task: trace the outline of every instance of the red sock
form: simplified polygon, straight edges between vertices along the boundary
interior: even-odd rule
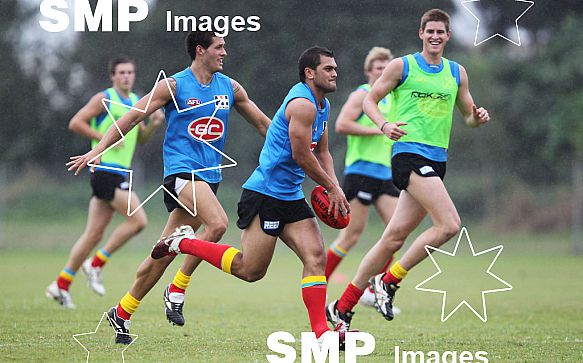
[[[91,265],[93,267],[102,267],[105,265],[106,261],[101,260],[97,255],[95,255],[92,260]]]
[[[328,330],[329,332],[329,328],[327,324],[325,309],[326,291],[326,284],[322,285],[316,285],[302,288],[302,297],[305,305],[308,311],[309,318],[312,330],[316,335],[317,339]]]
[[[180,242],[179,246],[181,253],[192,255],[201,258],[219,269],[222,269],[221,261],[224,253],[227,249],[231,248],[231,246],[194,239],[185,239]]]
[[[358,303],[360,298],[364,292],[364,290],[361,290],[357,287],[351,282],[348,285],[338,302],[337,307],[339,311],[344,313],[352,310]]]
[[[339,256],[332,251],[333,250],[328,250],[325,270],[325,274],[327,281],[331,275],[335,270],[341,261],[342,261],[343,257]]]
[[[379,272],[380,273],[388,272],[390,266],[394,259],[394,255],[392,255],[389,259],[388,261]]]
[[[401,279],[399,279],[392,275],[390,271],[388,271],[382,279],[382,281],[388,284],[390,283],[399,284],[401,281]]]
[[[130,314],[123,309],[119,303],[116,309],[117,313],[117,315],[120,317],[125,320],[129,320],[131,318],[132,314]]]
[[[57,283],[58,288],[63,290],[68,291],[69,289],[69,287],[72,282],[72,280],[68,280],[64,278],[59,276],[56,281]]]
[[[186,290],[176,287],[172,282],[169,287],[169,292],[172,293],[179,293],[184,294]]]

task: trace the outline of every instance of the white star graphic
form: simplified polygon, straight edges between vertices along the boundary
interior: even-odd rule
[[[122,103],[103,98],[101,102],[106,109],[116,128],[121,136],[119,140],[97,156],[88,163],[88,167],[94,167],[99,165],[93,163],[93,161],[100,157],[111,149],[122,143],[125,138],[110,110],[107,103],[111,103],[144,113],[146,113],[150,104],[156,85],[162,77],[166,83],[177,111],[179,113],[185,112],[200,107],[215,103],[215,109],[210,117],[206,127],[207,128],[218,110],[226,107],[221,103],[221,99],[216,99],[183,109],[180,109],[171,88],[165,73],[162,69],[159,73],[146,105],[145,109],[141,109],[126,105]],[[106,169],[124,172],[129,174],[129,189],[128,198],[127,215],[131,216],[142,207],[160,190],[164,190],[184,208],[189,213],[193,216],[197,216],[195,188],[192,188],[193,198],[193,204],[192,209],[185,205],[166,189],[163,184],[155,190],[138,206],[132,212],[131,207],[131,198],[133,187],[133,169],[126,169],[100,165],[100,169]],[[231,162],[228,164],[221,164],[214,166],[197,169],[191,171],[192,181],[194,184],[195,173],[203,171],[214,170],[237,166],[237,162],[202,138],[202,136],[196,139],[202,142]]]
[[[441,314],[441,322],[447,321],[462,305],[466,305],[480,320],[487,323],[487,317],[485,295],[489,293],[499,292],[512,290],[512,286],[490,271],[504,248],[501,245],[476,253],[473,246],[466,228],[464,227],[461,231],[457,240],[456,244],[452,253],[430,246],[426,245],[425,249],[438,271],[434,274],[416,286],[416,290],[422,291],[439,293],[443,294]],[[451,257],[455,257],[461,240],[463,235],[466,238],[470,248],[473,257],[483,255],[493,251],[498,251],[485,272],[492,277],[505,286],[503,288],[483,290],[481,292],[482,308],[483,314],[481,314],[475,309],[471,305],[466,299],[462,300],[449,314],[445,314],[447,299],[447,291],[421,287],[443,272],[433,257],[432,252],[439,252]],[[479,266],[474,268],[480,268]]]
[[[498,36],[518,46],[521,46],[520,31],[519,33],[518,20],[534,5],[534,1],[524,0],[513,0],[516,2],[524,3],[528,4],[526,8],[515,20],[515,25],[516,31],[515,36],[516,40],[510,38],[502,34],[498,33],[493,34],[486,38],[478,41],[478,39],[480,32],[480,20],[478,16],[469,8],[467,4],[476,3],[481,1],[479,0],[467,0],[460,3],[477,21],[477,25],[474,43],[474,46],[477,46],[497,36]],[[511,36],[510,33],[506,35]]]
[[[97,333],[104,319],[109,319],[107,316],[107,312],[104,312],[101,317],[101,318],[94,331],[85,333],[73,334],[73,338],[87,353],[86,359],[86,363],[88,363],[91,351],[81,343],[78,339],[78,337],[92,335]],[[134,334],[126,334],[133,338],[131,343],[124,347],[124,348],[121,352],[122,362],[125,363],[125,358],[124,354],[127,349],[138,339],[138,335]],[[115,329],[114,332],[114,338],[115,336]]]

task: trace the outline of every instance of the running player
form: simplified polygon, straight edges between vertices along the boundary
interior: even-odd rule
[[[301,281],[303,301],[307,309],[312,329],[319,340],[328,330],[325,313],[326,279],[324,275],[325,259],[323,240],[315,217],[304,197],[301,186],[306,174],[329,191],[330,209],[336,213],[348,213],[349,205],[337,181],[328,147],[327,125],[329,114],[329,102],[324,95],[336,90],[337,67],[331,50],[319,47],[312,47],[303,52],[299,60],[300,83],[292,87],[272,121],[260,156],[259,165],[244,185],[238,208],[238,227],[243,229],[241,238],[242,252],[228,245],[206,242],[203,238],[195,236],[191,227],[185,225],[169,236],[160,240],[153,248],[151,256],[156,259],[179,253],[189,254],[201,258],[221,270],[248,282],[257,281],[265,275],[272,258],[278,237],[297,254],[304,266]]]
[[[68,289],[80,267],[87,277],[89,288],[99,295],[105,295],[102,276],[102,270],[111,255],[146,226],[147,221],[145,212],[141,210],[130,216],[126,213],[129,193],[128,174],[118,169],[130,169],[133,155],[138,142],[145,143],[152,135],[157,126],[163,123],[164,115],[160,110],[152,115],[152,120],[146,125],[141,122],[140,127],[127,134],[124,142],[103,156],[102,165],[110,168],[98,168],[90,176],[93,193],[89,203],[89,210],[86,228],[71,250],[69,259],[55,281],[46,288],[46,296],[56,301],[65,308],[75,307]],[[90,100],[70,121],[69,128],[73,131],[90,139],[93,148],[113,123],[111,116],[116,120],[129,111],[139,98],[132,91],[135,79],[135,62],[126,56],[110,60],[109,71],[112,87],[96,94]],[[125,221],[115,228],[105,245],[97,251],[93,258],[85,260],[94,248],[101,240],[106,229],[116,211],[125,217]],[[130,197],[133,209],[141,203],[133,191]],[[112,102],[106,102],[110,115],[102,103],[104,98]]]
[[[344,292],[339,301],[330,303],[326,311],[337,324],[338,330],[348,329],[352,316],[352,311],[370,280],[375,293],[375,305],[385,319],[392,320],[394,316],[392,306],[397,286],[412,268],[427,257],[425,245],[439,247],[457,234],[460,228],[460,218],[442,180],[445,174],[447,155],[454,105],[458,107],[466,124],[473,128],[490,121],[487,109],[476,107],[468,88],[468,75],[463,67],[442,57],[445,46],[451,35],[449,14],[434,8],[423,15],[418,35],[423,43],[423,51],[391,61],[366,97],[363,104],[364,111],[387,136],[394,141],[392,156],[393,181],[398,188],[402,190],[393,216],[380,239],[364,257],[352,282]],[[432,226],[420,235],[398,261],[393,264],[388,272],[375,276],[391,255],[401,247],[408,236],[419,224],[427,213],[431,218]],[[389,92],[393,93],[393,106],[388,120],[383,116],[377,105]]]
[[[348,226],[340,232],[336,240],[331,244],[327,254],[327,259],[325,275],[329,282],[331,275],[348,252],[359,240],[366,225],[370,206],[374,205],[383,223],[387,225],[395,209],[399,192],[393,184],[389,158],[392,141],[386,138],[370,118],[363,112],[362,103],[374,83],[381,75],[384,69],[393,58],[391,50],[380,47],[373,47],[369,52],[364,63],[364,70],[368,83],[359,86],[349,97],[338,116],[335,126],[337,132],[347,135],[347,148],[345,162],[343,189],[351,207],[351,220]],[[379,108],[384,118],[388,118],[392,100],[392,94],[390,93],[379,102]],[[372,291],[369,287],[361,297],[361,303],[373,307],[374,299]],[[379,272],[385,272],[392,261],[391,257]]]
[[[164,107],[168,125],[163,149],[164,155],[164,186],[171,194],[165,193],[164,200],[170,214],[162,235],[167,236],[178,227],[186,224],[196,229],[202,224],[206,227],[200,236],[211,241],[219,241],[227,227],[227,216],[215,195],[222,177],[220,169],[216,169],[221,163],[222,155],[200,140],[205,140],[217,150],[222,150],[225,142],[230,108],[234,108],[264,136],[271,121],[249,98],[244,88],[237,82],[221,73],[226,52],[224,39],[211,32],[191,32],[186,38],[186,48],[193,62],[186,69],[173,75],[170,79],[161,81],[155,86],[147,112],[130,111],[117,122],[124,135],[142,119],[157,108]],[[116,331],[116,342],[126,344],[132,342],[129,335],[130,319],[144,297],[157,282],[174,258],[170,257],[155,261],[148,256],[138,268],[136,279],[132,287],[119,303],[108,312],[109,319]],[[94,158],[119,139],[119,132],[111,127],[99,144],[85,155],[73,157],[68,170],[76,170],[76,174]],[[201,260],[190,256],[184,263],[192,272]],[[151,95],[147,95],[136,103],[136,108],[145,109]],[[183,286],[188,285],[190,276],[180,276]],[[195,217],[183,207],[193,210],[196,202],[197,213]],[[212,170],[192,171],[216,167]]]

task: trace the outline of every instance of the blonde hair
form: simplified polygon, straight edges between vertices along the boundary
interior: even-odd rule
[[[386,60],[391,61],[394,57],[392,53],[389,49],[382,47],[373,47],[369,52],[365,60],[364,64],[364,68],[365,72],[371,71],[373,62],[379,60],[383,61]]]

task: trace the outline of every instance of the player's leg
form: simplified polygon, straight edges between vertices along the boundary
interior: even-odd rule
[[[131,193],[127,190],[116,188],[114,193],[114,197],[110,202],[111,207],[116,211],[125,217],[125,221],[115,228],[105,245],[96,252],[92,259],[88,259],[83,263],[82,268],[88,279],[88,284],[91,289],[99,295],[105,295],[105,289],[103,285],[102,270],[111,255],[115,252],[130,239],[141,231],[146,227],[147,221],[146,212],[142,209],[135,210],[140,205],[140,201],[135,193]],[[129,217],[127,213],[128,207],[128,197],[130,197],[130,210],[135,212]]]
[[[396,194],[381,194],[377,199],[374,204],[376,210],[381,220],[386,227],[390,221],[395,211],[398,200],[398,192],[394,186]],[[387,271],[393,261],[394,255],[392,255],[387,262],[381,269],[379,272],[383,272]]]
[[[333,301],[327,308],[328,314],[334,316],[338,314],[352,314],[352,310],[357,304],[364,291],[368,284],[370,278],[378,273],[379,270],[385,265],[387,260],[399,249],[400,249],[408,235],[419,225],[426,213],[422,206],[406,191],[402,191],[398,200],[396,208],[394,213],[383,233],[380,240],[370,249],[361,262],[354,278],[348,285],[338,302]]]
[[[394,213],[397,204],[399,192],[392,184],[390,180],[383,183],[390,185],[386,193],[380,194],[378,198],[375,200],[374,205],[381,220],[386,227]],[[366,306],[374,307],[374,301],[375,303],[374,292],[370,283],[365,290],[359,301],[359,303]],[[393,261],[395,254],[392,254],[378,273],[382,273],[388,271],[389,268]],[[398,314],[401,310],[394,306],[393,310],[394,314]]]
[[[307,309],[312,330],[318,338],[329,329],[326,321],[325,306],[327,282],[324,274],[326,259],[322,235],[315,218],[307,218],[294,223],[287,224],[284,228],[283,232],[280,237],[296,254],[303,263],[303,268],[301,284],[302,290],[302,298]]]
[[[414,266],[427,257],[425,245],[440,246],[456,234],[459,230],[461,221],[455,207],[449,196],[441,179],[437,176],[425,177],[412,173],[410,179],[407,193],[428,213],[433,223],[431,227],[422,233],[411,245],[400,260],[394,263],[386,274],[375,276],[372,283],[375,294],[376,305],[380,313],[388,320],[392,320],[393,316],[392,307],[394,296],[400,282]]]
[[[427,257],[427,253],[425,249],[426,245],[438,247],[445,243],[459,232],[461,224],[461,220],[453,202],[450,197],[441,179],[437,177],[422,177],[414,173],[410,177],[409,185],[407,191],[427,212],[432,221],[432,226],[421,234],[415,240],[399,260],[400,265],[407,271],[412,268]]]
[[[107,202],[94,196],[89,201],[88,215],[86,227],[83,233],[79,238],[71,249],[68,261],[55,282],[51,283],[46,290],[47,297],[54,299],[63,306],[69,308],[74,307],[70,294],[68,293],[69,287],[76,273],[84,261],[101,239],[106,228],[112,218],[114,211]]]
[[[327,281],[348,252],[358,241],[366,225],[368,219],[369,207],[358,200],[358,198],[355,198],[350,201],[351,217],[349,225],[345,228],[341,230],[335,241],[331,244],[327,253],[325,273]]]
[[[220,203],[216,197],[215,192],[205,181],[194,181],[196,201],[197,220],[204,225],[204,230],[197,234],[197,238],[213,242],[217,242],[221,239],[227,228],[228,224],[228,219],[226,214]],[[164,292],[165,311],[167,319],[172,323],[180,326],[184,325],[183,308],[186,290],[190,284],[191,276],[196,268],[202,260],[196,256],[186,255],[181,267],[177,271],[172,281],[166,288]],[[191,210],[194,205],[193,196],[193,182],[188,182],[178,195],[180,201]]]
[[[136,278],[130,290],[126,293],[117,306],[112,308],[108,313],[110,320],[116,331],[116,343],[129,344],[132,340],[129,335],[130,319],[140,305],[141,301],[145,296],[154,286],[158,281],[174,258],[174,256],[167,256],[163,258],[155,260],[148,256],[140,265],[137,271]],[[195,228],[199,227],[200,223],[185,210],[176,208],[172,211],[162,234],[162,236],[168,236],[181,225],[189,225]]]

